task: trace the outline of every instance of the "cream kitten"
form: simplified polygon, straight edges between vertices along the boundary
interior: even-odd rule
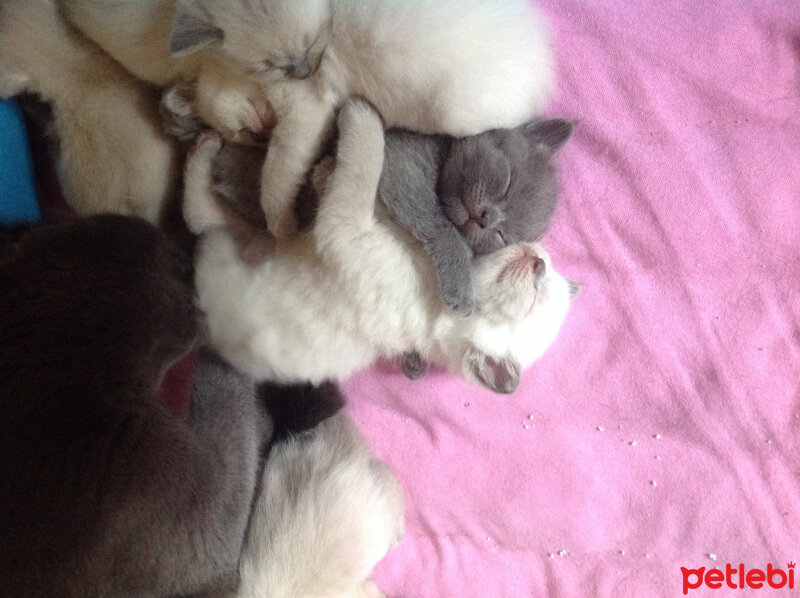
[[[76,35],[64,21],[53,0],[5,0],[0,6],[0,96],[10,96],[24,91],[36,93],[53,107],[54,131],[59,141],[58,174],[66,199],[79,215],[108,212],[139,216],[153,222],[158,219],[165,204],[175,191],[178,171],[173,141],[161,132],[154,92],[133,79],[93,45]]]
[[[57,0],[70,22],[82,33],[97,44],[133,75],[142,80],[161,87],[182,80],[196,80],[196,110],[202,119],[217,130],[229,141],[244,143],[263,140],[274,126],[274,114],[259,85],[249,79],[215,51],[197,51],[181,57],[173,57],[169,50],[176,0]],[[227,2],[219,5],[231,8]]]
[[[362,101],[350,101],[340,113],[337,166],[325,182],[317,169],[321,190],[320,205],[312,231],[293,240],[277,241],[263,263],[253,267],[242,262],[234,235],[225,228],[226,216],[213,198],[211,170],[220,139],[204,136],[186,166],[184,214],[192,232],[204,233],[197,259],[196,281],[200,307],[206,312],[211,336],[218,349],[235,366],[260,379],[321,382],[326,379],[342,379],[380,358],[415,350],[426,360],[443,365],[496,392],[511,393],[518,387],[521,369],[531,364],[553,342],[569,307],[573,286],[550,267],[549,256],[536,244],[518,244],[473,260],[476,304],[475,314],[465,319],[446,307],[441,298],[435,273],[423,249],[390,220],[375,199],[384,157],[384,137],[380,117]]]
[[[495,128],[511,128],[525,123],[540,111],[551,89],[552,57],[547,30],[531,0],[291,0],[232,0],[224,3],[217,0],[62,0],[75,24],[139,77],[161,84],[197,73],[208,60],[220,60],[261,84],[278,118],[270,151],[262,172],[262,203],[270,230],[278,236],[290,236],[296,225],[291,207],[302,180],[317,155],[337,108],[348,96],[362,96],[374,105],[388,125],[423,132],[467,136]],[[171,33],[166,29],[174,7]],[[237,103],[246,107],[247,101],[241,96]]]
[[[254,503],[247,536],[240,560],[240,586],[237,595],[241,598],[377,598],[384,596],[367,577],[390,548],[400,540],[404,532],[404,500],[400,484],[390,469],[372,453],[345,411],[341,411],[301,435],[292,434],[273,445],[265,465],[260,492]],[[325,395],[339,391],[332,385],[324,385],[318,389],[311,389],[307,398],[325,400]],[[288,393],[275,398],[291,401],[298,398]]]

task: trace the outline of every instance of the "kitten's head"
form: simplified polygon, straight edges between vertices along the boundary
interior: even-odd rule
[[[331,11],[329,0],[235,0],[229,3],[216,0],[178,0],[169,48],[174,56],[183,56],[209,46],[215,47],[255,79],[271,82],[286,78],[305,79],[316,71],[329,40],[329,26]]]
[[[579,293],[579,284],[563,277],[552,268],[549,255],[538,244],[520,243],[474,259],[473,266],[477,313],[469,333],[469,340],[461,358],[461,368],[466,378],[499,393],[511,393],[518,387],[522,370],[543,354],[556,337],[572,300]]]
[[[555,211],[558,192],[556,172],[553,161],[555,155],[573,133],[573,122],[561,118],[531,122],[515,129],[492,130],[479,135],[454,140],[441,170],[438,190],[446,216],[457,226],[476,254],[484,254],[513,243],[538,241],[544,234]]]

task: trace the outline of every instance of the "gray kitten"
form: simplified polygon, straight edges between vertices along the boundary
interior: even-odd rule
[[[378,195],[395,220],[423,244],[435,264],[445,302],[457,312],[468,314],[474,306],[471,272],[472,254],[485,254],[517,242],[541,240],[555,212],[558,194],[556,174],[553,158],[573,132],[573,125],[569,120],[551,119],[533,122],[514,129],[493,130],[474,136],[457,139],[393,130],[386,135],[386,155]]]
[[[468,314],[474,307],[471,268],[472,253],[484,254],[517,242],[541,240],[556,210],[558,190],[554,157],[573,133],[574,124],[569,120],[550,119],[532,122],[514,129],[499,129],[464,138],[420,134],[393,128],[386,132],[384,167],[378,189],[379,197],[393,218],[421,242],[433,260],[446,304],[459,313]],[[260,174],[266,150],[224,144],[214,164],[213,177],[215,190],[221,201],[254,227],[260,227],[264,217],[256,198],[260,192]],[[192,110],[193,91],[184,84],[171,88],[161,101],[166,130],[183,139],[193,138],[203,127]],[[301,228],[313,219],[313,191],[308,182],[301,193],[298,207]]]
[[[207,351],[192,352],[199,321],[193,305],[191,262],[165,236],[143,221],[119,216],[103,216],[26,231],[4,231],[0,236],[0,287],[4,292],[0,313],[0,575],[2,594],[19,598],[35,597],[220,596],[236,587],[239,557],[255,489],[259,454],[269,426],[259,413],[254,385]],[[191,405],[186,416],[170,414],[158,396],[182,394]]]
[[[498,129],[465,138],[421,134],[393,128],[386,132],[384,166],[378,188],[378,196],[394,220],[422,244],[434,263],[445,303],[457,312],[467,316],[474,308],[471,260],[474,254],[485,254],[514,243],[539,241],[545,233],[556,210],[558,190],[554,157],[573,133],[573,122],[563,119],[546,119],[532,122],[513,129]],[[212,176],[216,195],[238,218],[228,221],[244,241],[243,258],[257,260],[262,250],[257,240],[265,229],[263,212],[260,207],[260,176],[266,149],[232,145],[225,143],[214,162]],[[169,89],[161,101],[166,130],[183,139],[191,138],[203,128],[192,108],[193,91],[184,84]],[[315,200],[313,186],[307,181],[294,208],[301,230],[313,220]],[[417,354],[406,354],[402,361],[403,372],[412,380],[424,375],[426,365]]]

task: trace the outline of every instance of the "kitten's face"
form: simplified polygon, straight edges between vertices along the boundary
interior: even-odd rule
[[[555,211],[558,190],[553,158],[572,132],[572,122],[554,119],[532,123],[516,129],[490,131],[476,136],[454,140],[441,171],[438,191],[446,216],[457,226],[476,254],[485,254],[514,243],[536,241],[543,236]]]
[[[549,256],[539,244],[524,243],[513,245],[487,255],[477,257],[473,262],[473,267],[476,302],[480,313],[487,314],[513,322],[519,322],[529,315],[533,310],[541,289],[547,285],[555,273],[547,276],[551,264]]]
[[[474,327],[469,334],[469,343],[461,357],[461,367],[466,378],[499,393],[512,393],[519,386],[522,370],[539,357],[555,338],[572,300],[578,292],[578,285],[562,277],[552,268],[549,255],[537,244],[524,243],[514,245],[474,259],[473,265],[477,310]]]
[[[198,3],[179,2],[172,41],[172,53],[180,55],[211,44],[218,44],[220,51],[256,80],[266,82],[273,82],[283,79],[305,79],[316,72],[328,43],[330,34],[330,0],[270,0],[223,2],[216,0],[202,0]]]

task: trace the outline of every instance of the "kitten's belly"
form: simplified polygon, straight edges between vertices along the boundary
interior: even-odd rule
[[[285,251],[254,269],[239,262],[233,242],[226,233],[212,232],[204,238],[197,263],[196,280],[200,308],[206,313],[212,345],[236,367],[256,378],[290,382],[310,381],[316,383],[329,379],[342,379],[370,365],[380,356],[398,354],[411,348],[415,339],[424,334],[425,318],[415,316],[414,297],[398,291],[390,280],[378,282],[377,264],[363,263],[353,280],[332,274],[337,269],[320,261],[310,249]],[[397,273],[390,262],[385,269]]]

